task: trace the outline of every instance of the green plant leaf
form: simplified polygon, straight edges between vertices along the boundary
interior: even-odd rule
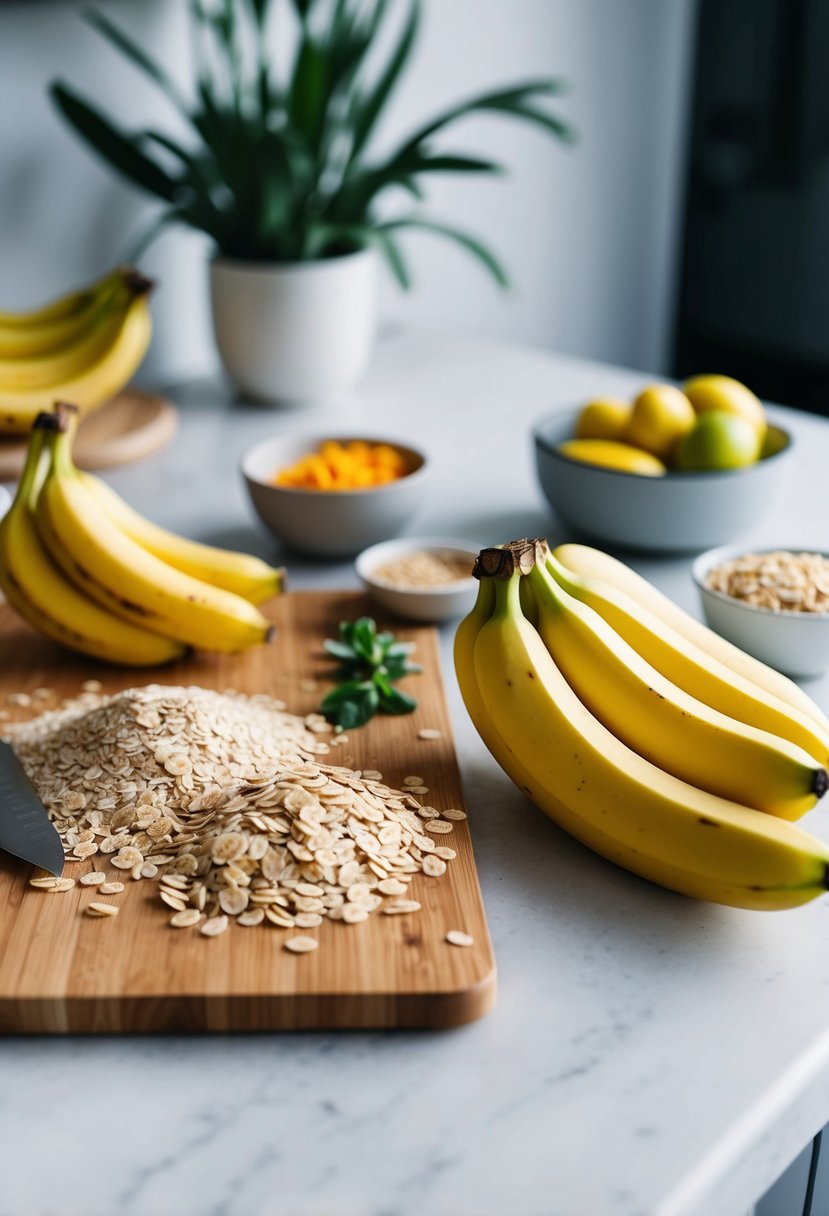
[[[397,83],[410,57],[417,38],[422,10],[420,0],[412,0],[407,19],[394,51],[373,90],[363,97],[356,96],[351,116],[352,132],[351,161],[355,160],[366,144]]]
[[[530,96],[541,93],[553,94],[563,92],[567,87],[565,81],[552,79],[533,81],[479,95],[450,108],[421,128],[403,144],[399,154],[404,156],[440,130],[464,117],[483,112],[498,112],[514,116],[526,116],[522,105]],[[569,137],[570,128],[566,127]]]
[[[160,87],[181,112],[188,114],[188,103],[177,85],[167,72],[105,14],[95,9],[88,9],[83,14],[86,21],[128,59]]]
[[[416,229],[442,236],[452,240],[462,246],[482,263],[501,287],[506,289],[509,285],[509,280],[505,270],[498,259],[480,240],[461,230],[446,224],[420,217],[410,217],[401,220],[391,221],[381,225],[381,229],[387,232],[404,229]]]
[[[257,24],[261,29],[266,23],[269,12],[271,0],[249,0],[250,6]]]
[[[173,202],[177,192],[177,183],[153,160],[139,149],[134,138],[120,131],[97,110],[59,81],[52,84],[50,90],[51,97],[65,119],[97,153],[126,178],[147,191],[168,202]]]
[[[305,35],[296,62],[290,90],[289,113],[290,120],[303,136],[311,148],[318,149],[324,127],[328,95],[328,62],[323,52],[310,35]]]
[[[383,712],[393,715],[402,715],[412,713],[417,707],[417,702],[411,697],[393,688],[380,692],[379,707]]]

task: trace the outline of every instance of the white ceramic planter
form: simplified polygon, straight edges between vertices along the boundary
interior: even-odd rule
[[[326,398],[353,387],[365,372],[373,349],[377,316],[375,251],[363,250],[345,256],[304,263],[267,264],[217,259],[211,263],[211,297],[215,337],[225,369],[244,393],[258,399],[276,403],[308,402]]]

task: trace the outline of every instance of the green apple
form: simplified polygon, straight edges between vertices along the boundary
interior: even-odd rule
[[[741,468],[755,463],[760,455],[761,439],[756,426],[741,416],[721,410],[708,410],[701,414],[696,423],[680,443],[677,453],[677,467],[682,470],[717,470]]]

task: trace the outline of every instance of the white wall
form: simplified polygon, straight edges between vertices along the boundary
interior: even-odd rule
[[[426,19],[413,71],[404,82],[379,141],[384,145],[448,101],[499,82],[552,73],[565,75],[575,88],[559,108],[580,130],[578,146],[564,149],[541,134],[502,120],[470,119],[443,142],[454,150],[477,151],[504,159],[513,170],[507,180],[434,180],[429,183],[429,213],[465,225],[494,244],[511,272],[516,287],[502,296],[467,255],[429,236],[405,236],[417,288],[404,296],[388,281],[383,287],[385,321],[515,339],[658,371],[664,364],[669,334],[693,0],[426,0]],[[81,281],[120,258],[148,211],[136,193],[116,182],[62,125],[46,100],[45,82],[60,74],[135,123],[161,122],[168,110],[147,85],[81,21],[79,4],[0,2],[0,262],[0,308],[26,306]],[[149,370],[159,377],[183,375],[212,361],[204,272],[205,242],[188,233],[164,236],[144,263],[164,283],[156,303],[157,329]],[[102,0],[109,12],[150,45],[186,80],[188,59],[184,0]]]

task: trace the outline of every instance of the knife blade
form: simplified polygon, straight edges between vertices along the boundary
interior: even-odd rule
[[[24,771],[11,745],[0,740],[0,848],[14,856],[59,876],[64,869],[64,853],[60,836],[49,818],[46,809]]]

